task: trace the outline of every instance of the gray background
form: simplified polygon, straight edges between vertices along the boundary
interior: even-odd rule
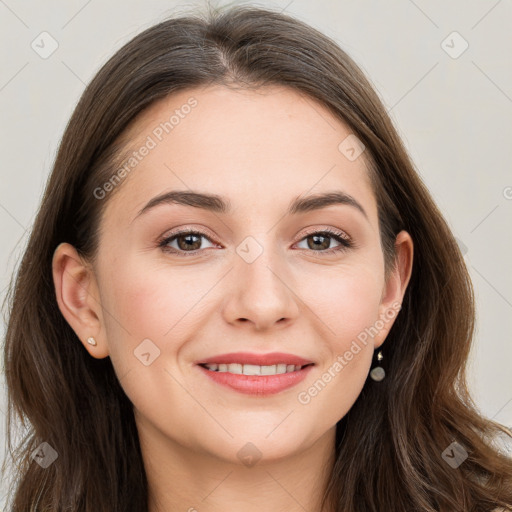
[[[391,1],[321,0],[279,0],[251,4],[278,8],[307,22],[336,40],[366,72],[386,105],[420,173],[464,249],[478,300],[478,328],[470,363],[470,386],[475,402],[484,414],[512,428],[512,265],[512,175],[511,170],[512,64],[512,4],[505,1],[428,1],[396,0]],[[63,129],[84,87],[107,58],[137,33],[170,15],[188,12],[193,6],[204,6],[206,2],[63,0],[44,1],[0,0],[0,106],[1,110],[0,223],[2,238],[0,253],[0,291],[2,300],[10,277],[22,254]],[[59,45],[55,52],[45,59],[31,47],[39,44],[39,53],[52,47],[49,37],[39,35],[46,30]],[[5,398],[0,398],[0,456],[5,435]],[[5,394],[2,372],[0,390]],[[3,321],[0,334],[6,333]],[[211,2],[218,6],[227,2]]]

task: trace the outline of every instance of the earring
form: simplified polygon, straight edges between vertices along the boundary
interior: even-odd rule
[[[370,373],[370,377],[375,381],[378,382],[382,381],[385,377],[385,369],[380,366],[376,366],[376,367],[372,369]],[[377,355],[377,360],[380,361],[383,359],[382,351],[379,351]]]
[[[88,343],[94,346],[98,345],[97,344],[96,340],[92,337],[89,337],[87,340]]]

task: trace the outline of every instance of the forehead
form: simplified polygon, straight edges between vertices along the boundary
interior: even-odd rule
[[[329,190],[343,190],[365,204],[371,218],[377,214],[364,154],[354,160],[348,158],[342,150],[344,141],[353,136],[351,128],[336,117],[317,101],[290,88],[269,86],[256,90],[231,89],[224,86],[212,86],[191,89],[172,94],[150,106],[122,136],[131,159],[130,172],[120,185],[121,189],[110,201],[107,209],[116,210],[118,215],[133,216],[154,196],[173,189],[185,190],[191,189],[229,197],[234,206],[261,209],[288,205],[290,199],[301,195]]]

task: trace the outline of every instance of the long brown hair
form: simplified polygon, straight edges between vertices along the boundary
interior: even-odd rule
[[[474,330],[474,299],[471,281],[456,240],[417,173],[375,90],[353,60],[329,38],[297,19],[268,9],[241,6],[168,19],[140,33],[106,62],[85,90],[67,125],[24,256],[7,295],[8,315],[4,360],[8,393],[8,450],[13,462],[12,511],[27,512],[33,510],[115,512],[147,510],[148,488],[132,406],[119,383],[109,357],[100,360],[90,357],[58,309],[51,272],[52,256],[59,242],[72,243],[85,258],[93,258],[98,248],[97,224],[109,197],[99,201],[93,191],[110,178],[119,164],[123,146],[121,136],[147,106],[176,91],[213,84],[252,88],[274,84],[290,87],[318,101],[348,125],[363,143],[377,203],[382,246],[388,270],[394,263],[394,238],[402,228],[411,233],[415,246],[413,271],[402,307],[383,347],[386,377],[381,383],[368,379],[352,409],[337,423],[334,467],[323,500],[335,511],[484,511],[499,506],[512,507],[512,461],[489,441],[499,434],[512,434],[503,426],[480,415],[468,393],[465,370]],[[35,462],[33,451],[46,442],[59,456],[46,469]],[[446,450],[469,455],[457,468],[449,466],[444,455]],[[14,450],[11,442],[17,420],[27,430]]]

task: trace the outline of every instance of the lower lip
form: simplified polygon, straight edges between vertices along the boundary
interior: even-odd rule
[[[199,369],[203,371],[209,378],[218,383],[239,392],[251,395],[268,395],[278,393],[294,386],[304,380],[309,372],[313,368],[313,364],[300,370],[284,374],[261,376],[255,376],[214,371],[208,369],[198,365]]]

